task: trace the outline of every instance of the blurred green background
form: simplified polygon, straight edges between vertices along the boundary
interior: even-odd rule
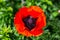
[[[0,40],[60,40],[60,0],[0,0]],[[41,7],[44,11],[46,15],[47,20],[47,24],[45,28],[44,29],[43,28],[44,32],[41,36],[35,37],[33,37],[27,38],[22,35],[19,35],[16,30],[13,23],[15,21],[13,21],[15,13],[19,10],[18,9],[22,7],[22,6],[26,6],[29,7],[30,6],[33,5]]]

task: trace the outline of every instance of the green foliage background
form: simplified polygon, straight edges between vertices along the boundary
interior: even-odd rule
[[[57,11],[60,10],[60,0],[24,0],[24,4],[22,4],[21,0],[0,0],[0,40],[60,40],[60,13]],[[19,35],[16,30],[13,23],[14,16],[15,14],[18,10],[18,9],[22,7],[23,5],[28,7],[32,5],[35,5],[41,7],[44,11],[46,15],[47,20],[47,24],[45,28],[44,29],[44,33],[40,36],[36,37],[32,37],[28,38],[23,36],[24,35]]]

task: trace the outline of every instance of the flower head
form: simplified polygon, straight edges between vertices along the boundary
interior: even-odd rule
[[[29,8],[25,7],[20,8],[19,11],[17,11],[16,15],[15,13],[14,24],[15,26],[17,31],[19,32],[17,33],[24,35],[28,37],[31,36],[37,36],[42,34],[43,33],[43,29],[46,25],[46,17],[43,11],[40,7],[36,6],[30,6]]]

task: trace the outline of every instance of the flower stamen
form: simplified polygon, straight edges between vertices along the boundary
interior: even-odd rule
[[[25,18],[24,17],[23,22],[24,22],[26,27],[30,30],[34,28],[36,25],[36,19],[31,16],[29,16]]]

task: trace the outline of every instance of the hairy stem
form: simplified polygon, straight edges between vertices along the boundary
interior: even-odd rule
[[[21,0],[21,5],[24,6],[24,2],[25,4],[24,0]]]

